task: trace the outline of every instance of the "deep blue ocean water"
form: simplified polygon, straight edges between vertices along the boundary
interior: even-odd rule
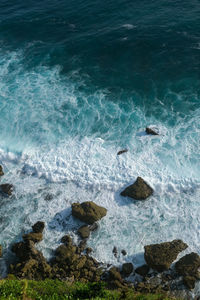
[[[106,262],[119,263],[125,260],[132,260],[136,265],[141,263],[143,257],[141,253],[145,244],[181,238],[190,245],[189,249],[199,252],[200,240],[200,219],[199,215],[200,187],[199,149],[200,143],[200,2],[196,0],[189,1],[127,0],[104,1],[56,0],[42,1],[0,0],[0,163],[4,167],[5,175],[0,181],[13,183],[15,187],[14,196],[10,199],[1,198],[0,223],[1,234],[0,241],[4,248],[4,254],[0,264],[3,273],[6,259],[10,256],[10,243],[20,239],[23,232],[27,231],[34,222],[42,219],[47,223],[44,241],[39,246],[47,257],[51,256],[61,237],[67,232],[74,234],[80,224],[70,216],[70,204],[77,201],[92,200],[108,209],[108,214],[100,223],[100,230],[91,236],[89,243],[94,249],[94,257]],[[137,176],[142,176],[156,191],[148,201],[137,202],[120,196],[120,191],[135,180]],[[117,262],[113,256],[112,249],[114,245],[120,249],[125,248],[129,254],[126,258],[119,257]],[[145,126],[154,125],[159,129],[160,136],[145,136]],[[115,153],[124,148],[128,148],[128,152],[120,156]],[[53,196],[51,201],[44,200],[49,193]]]

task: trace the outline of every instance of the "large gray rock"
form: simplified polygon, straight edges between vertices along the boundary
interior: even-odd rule
[[[153,194],[153,190],[141,177],[137,177],[135,183],[129,186],[123,191],[122,190],[121,195],[126,197],[127,196],[134,199],[139,200],[144,200]]]
[[[87,223],[88,224],[92,224],[97,221],[99,220],[107,214],[107,209],[106,209],[103,207],[96,205],[94,202],[90,201],[86,201],[88,202],[78,203],[73,203],[72,206],[72,215],[82,221]]]
[[[172,263],[177,257],[179,253],[187,248],[189,246],[180,240],[174,240],[171,242],[164,242],[164,243],[148,245],[144,247],[145,251],[145,252],[144,256],[147,263],[151,268],[156,270],[159,272],[169,269],[169,268]]]

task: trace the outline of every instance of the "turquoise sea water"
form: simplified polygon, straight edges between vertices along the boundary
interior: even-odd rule
[[[88,243],[94,248],[94,256],[102,261],[114,263],[132,260],[136,265],[141,263],[143,259],[141,253],[145,244],[180,238],[189,244],[189,251],[193,250],[199,253],[200,239],[199,211],[200,189],[199,147],[200,142],[200,5],[198,0],[186,1],[121,1],[63,1],[49,0],[42,1],[0,0],[0,163],[4,167],[5,175],[0,181],[13,183],[15,187],[14,195],[10,199],[1,197],[0,222],[1,231],[0,242],[3,246],[4,252],[1,262],[1,272],[4,273],[6,261],[10,255],[10,244],[20,239],[23,232],[27,231],[34,222],[43,219],[46,223],[45,239],[38,246],[48,258],[57,246],[61,237],[67,232],[74,234],[80,224],[71,217],[70,211],[71,202],[92,200],[108,209],[108,214],[100,223],[100,230],[91,236]],[[119,195],[123,188],[134,181],[137,176],[142,176],[156,191],[148,201],[138,202],[124,198]],[[128,257],[115,259],[112,253],[113,246],[117,246],[119,250],[125,248],[128,253]],[[159,130],[160,136],[146,136],[144,131],[147,125],[155,125]],[[115,153],[124,148],[128,148],[128,152],[120,156]],[[48,193],[52,195],[51,201],[45,200]]]

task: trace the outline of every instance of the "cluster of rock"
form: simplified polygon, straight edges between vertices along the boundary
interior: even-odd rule
[[[148,245],[144,247],[146,264],[135,269],[132,263],[128,262],[124,264],[119,269],[115,266],[107,266],[107,268],[90,256],[92,249],[87,247],[87,240],[91,232],[98,229],[97,221],[106,216],[107,210],[91,201],[80,203],[72,203],[72,216],[87,224],[80,227],[77,233],[82,240],[76,246],[69,235],[65,235],[61,240],[61,244],[55,251],[54,256],[48,263],[41,252],[35,248],[35,244],[42,241],[45,224],[40,221],[32,226],[32,231],[23,235],[23,241],[16,243],[12,246],[12,250],[16,255],[17,259],[15,263],[10,265],[10,273],[20,278],[34,279],[39,280],[47,278],[55,278],[73,281],[78,280],[83,282],[105,280],[111,288],[122,288],[130,284],[125,279],[131,275],[137,275],[134,283],[136,291],[145,292],[171,291],[177,288],[176,282],[177,278],[181,278],[181,282],[189,289],[193,289],[196,281],[200,279],[200,259],[199,255],[193,252],[184,256],[171,268],[172,263],[176,260],[179,254],[189,246],[180,240],[156,244]],[[121,196],[130,197],[136,200],[143,200],[153,194],[153,189],[139,176],[134,183],[121,192]],[[0,184],[0,192],[8,195],[12,195],[13,187],[11,184]],[[115,246],[112,253],[117,257],[117,250]],[[0,176],[4,175],[2,166],[0,166]],[[122,249],[122,254],[126,256],[126,251]],[[0,257],[2,254],[2,248],[0,244]]]
[[[174,241],[157,244],[148,245],[144,247],[145,252],[144,256],[147,264],[140,268],[144,270],[144,274],[140,273],[144,280],[135,286],[138,291],[149,292],[153,292],[161,290],[172,291],[179,288],[183,284],[189,289],[193,289],[195,286],[195,282],[200,278],[200,274],[198,270],[200,267],[200,259],[199,255],[193,252],[184,256],[179,260],[175,263],[174,268],[170,268],[173,262],[176,260],[179,253],[186,249],[189,246],[180,240],[172,240]],[[154,273],[149,274],[150,269],[154,270]]]

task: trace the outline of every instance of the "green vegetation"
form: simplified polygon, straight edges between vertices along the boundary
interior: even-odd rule
[[[116,300],[120,299],[135,300],[169,300],[165,296],[159,295],[143,295],[135,293],[133,289],[129,289],[122,291],[110,291],[105,288],[105,284],[101,282],[97,283],[79,283],[79,282],[71,284],[67,282],[56,280],[33,281],[31,280],[20,280],[11,279],[7,280],[0,280],[0,300],[67,300],[90,299],[99,300],[103,299]]]

